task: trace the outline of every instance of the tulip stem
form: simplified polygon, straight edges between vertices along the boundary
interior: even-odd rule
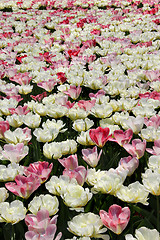
[[[157,200],[157,229],[159,232],[160,228],[160,211],[159,200],[159,196],[156,196]]]

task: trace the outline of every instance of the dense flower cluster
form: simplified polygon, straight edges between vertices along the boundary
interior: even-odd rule
[[[4,239],[48,240],[71,239],[76,240],[105,239],[124,239],[128,240],[153,239],[159,240],[160,222],[159,207],[160,185],[160,19],[160,0],[19,0],[6,0],[0,2],[0,142],[0,221],[2,228],[0,232],[0,239]],[[11,225],[12,230],[10,235],[5,235]],[[28,231],[21,231],[27,227]]]

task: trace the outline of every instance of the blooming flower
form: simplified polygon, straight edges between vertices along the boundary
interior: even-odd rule
[[[4,145],[4,149],[1,153],[3,157],[0,159],[4,159],[8,160],[13,163],[13,162],[18,163],[28,154],[29,150],[28,146],[24,146],[24,144],[22,143],[17,143],[16,145],[12,144],[6,144]]]
[[[127,157],[121,158],[119,163],[119,167],[120,166],[127,170],[128,172],[128,174],[126,175],[130,176],[132,175],[136,168],[138,168],[139,164],[139,162],[138,158],[129,156]]]
[[[1,187],[0,190],[0,203],[5,201],[9,196],[9,194],[7,190],[3,187]]]
[[[160,195],[160,173],[156,172],[152,172],[152,170],[151,169],[147,169],[144,174],[143,172],[142,175],[142,181],[144,186],[151,194],[159,196],[157,195]]]
[[[155,229],[150,229],[146,227],[142,227],[138,229],[136,229],[135,233],[135,237],[137,238],[135,238],[130,234],[125,235],[125,240],[148,240],[152,239],[159,240],[160,238],[159,232]]]
[[[123,146],[126,151],[134,157],[137,157],[138,159],[142,157],[144,154],[146,147],[146,140],[143,140],[143,142],[139,139],[135,139],[132,141],[132,145],[127,143],[128,144],[124,144]]]
[[[91,148],[86,149],[82,149],[82,152],[84,161],[86,161],[90,166],[94,168],[95,167],[96,167],[100,159],[102,152],[102,148],[99,154],[98,156],[97,147],[95,146],[94,148],[90,149]]]
[[[99,127],[95,129],[91,129],[89,132],[90,137],[94,143],[98,146],[102,148],[109,139],[111,135],[109,135],[109,128],[105,128]]]
[[[9,125],[8,121],[0,121],[0,138],[3,138],[4,137],[4,133],[8,130],[9,130]]]
[[[160,140],[155,140],[154,143],[153,149],[147,148],[146,147],[146,151],[154,155],[160,155]]]
[[[4,202],[0,203],[0,222],[4,222],[8,223],[15,224],[24,219],[26,214],[27,210],[24,206],[22,202],[18,200],[16,200],[10,203],[8,202]]]
[[[52,162],[49,166],[49,163],[44,161],[42,162],[38,161],[40,162],[35,162],[31,164],[27,167],[24,167],[24,174],[27,176],[31,175],[31,174],[39,177],[41,181],[41,183],[45,182],[48,179],[51,172],[52,170],[53,164]]]
[[[105,226],[118,235],[125,229],[129,221],[130,217],[130,209],[127,207],[122,208],[121,206],[114,204],[109,207],[108,214],[106,211],[102,210],[101,209],[99,213],[102,221]]]
[[[52,196],[48,194],[43,195],[42,193],[41,195],[37,196],[36,195],[30,203],[29,203],[28,207],[29,211],[36,215],[39,210],[44,209],[48,210],[50,216],[54,215],[58,212],[59,208],[58,209],[59,205],[59,202],[56,196]]]
[[[124,132],[121,130],[115,130],[114,133],[114,138],[116,138],[111,140],[117,142],[120,146],[124,146],[122,145],[129,143],[133,136],[133,131],[130,129],[129,129]]]
[[[29,231],[25,233],[25,236],[26,240],[35,239],[41,239],[41,238],[45,240],[53,240],[57,229],[56,224],[58,215],[54,216],[51,220],[49,217],[49,213],[48,210],[44,209],[37,212],[37,215],[29,214],[27,214],[25,218],[25,222],[28,227],[28,229]],[[59,240],[61,238],[62,234],[61,231],[57,236],[55,240]]]
[[[100,233],[103,233],[107,231],[107,229],[106,228],[102,228],[103,224],[99,216],[93,213],[89,212],[87,213],[82,213],[74,217],[72,220],[68,222],[68,230],[74,234],[78,236],[99,238],[103,238],[103,235]],[[106,240],[108,239],[109,240],[109,236],[105,235],[104,234]]]
[[[34,175],[30,175],[26,177],[25,176],[17,175],[15,178],[15,182],[17,183],[12,182],[6,183],[5,186],[7,189],[16,195],[26,199],[41,185],[40,179],[39,177]]]
[[[144,186],[137,181],[127,186],[123,186],[123,185],[117,190],[116,195],[119,199],[125,202],[137,203],[139,202],[145,205],[146,205],[150,204],[147,202],[149,193]]]

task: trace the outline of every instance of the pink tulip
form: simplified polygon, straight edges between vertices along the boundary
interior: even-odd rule
[[[51,172],[52,170],[53,164],[52,162],[49,166],[49,163],[44,161],[45,162],[42,162],[38,161],[40,162],[35,162],[29,165],[29,167],[24,167],[24,173],[27,177],[28,176],[32,174],[33,176],[35,175],[39,177],[41,181],[41,183],[45,182],[48,179]]]
[[[15,145],[13,144],[6,144],[4,145],[4,149],[1,153],[4,158],[5,159],[6,159],[13,163],[13,162],[18,163],[25,157],[28,153],[29,148],[22,143],[19,143]]]
[[[125,145],[123,144],[129,143],[133,136],[133,131],[130,129],[128,129],[128,131],[127,129],[124,133],[123,130],[115,130],[114,133],[114,139],[111,140],[116,142],[121,146]]]
[[[89,135],[92,141],[98,146],[102,148],[109,139],[110,139],[111,135],[109,135],[109,130],[110,132],[109,128],[105,128],[99,127],[95,129],[91,129],[89,132]]]
[[[26,177],[25,176],[17,175],[15,178],[15,182],[17,183],[12,182],[6,183],[5,186],[7,189],[16,195],[26,199],[41,185],[40,179],[39,177],[34,175],[30,175]]]
[[[63,172],[63,175],[71,177],[70,178],[70,179],[74,178],[76,179],[78,184],[81,185],[83,185],[86,179],[87,175],[87,171],[84,166],[78,166],[78,161],[76,153],[75,155],[72,155],[66,158],[60,159],[57,160],[65,167],[65,168]]]
[[[99,154],[98,156],[97,148],[96,145],[93,149],[87,148],[89,149],[82,149],[82,152],[84,161],[86,161],[90,166],[94,168],[95,167],[96,167],[100,159],[102,152],[102,148]]]
[[[78,103],[78,105],[81,109],[82,107],[85,111],[89,111],[93,108],[91,107],[94,107],[96,100],[97,99],[92,99],[94,100],[90,100],[84,101],[86,100],[80,100]]]
[[[21,85],[28,85],[30,82],[32,78],[32,77],[29,76],[29,72],[22,73],[20,72],[14,75],[14,76],[10,78],[10,80],[15,82]]]
[[[73,155],[71,155],[68,157],[67,158],[59,159],[58,160],[62,165],[63,166],[67,169],[72,170],[73,170],[78,167],[78,163],[77,154]]]
[[[64,169],[63,174],[65,176],[69,176],[71,180],[73,178],[74,178],[76,179],[78,184],[82,186],[84,183],[86,179],[87,175],[87,171],[84,166],[80,166],[74,169],[75,170]]]
[[[150,126],[152,126],[157,129],[160,125],[160,116],[158,115],[154,116],[152,116],[149,120],[146,116],[144,119],[144,122],[147,127]]]
[[[104,225],[116,234],[119,235],[126,227],[129,221],[130,217],[130,209],[127,207],[122,208],[121,206],[114,204],[111,206],[110,207],[108,213],[106,211],[102,210],[100,210],[100,217]]]
[[[67,91],[63,91],[63,93],[67,94],[68,96],[75,100],[78,98],[81,92],[81,88],[79,85],[76,89],[76,86],[72,85],[71,85],[69,89]]]
[[[94,98],[100,98],[100,97],[105,95],[107,93],[103,90],[99,90],[96,94],[92,93],[89,94],[89,96],[91,99]]]
[[[29,231],[25,233],[25,236],[26,240],[30,240],[34,239],[41,240],[52,240],[54,239],[57,228],[56,226],[57,220],[57,215],[50,219],[48,210],[44,209],[37,212],[37,215],[31,214],[26,215],[25,220],[25,222],[28,227],[28,229]],[[63,234],[60,232],[55,239],[55,240],[59,240]]]
[[[144,154],[146,147],[146,140],[143,140],[143,142],[139,139],[134,139],[132,142],[132,144],[128,144],[128,143],[123,145],[124,149],[130,154],[134,157],[137,157],[138,159],[142,157]]]
[[[126,175],[131,176],[135,170],[139,165],[139,161],[138,158],[129,156],[127,157],[121,158],[119,163],[119,167],[120,166],[127,170],[128,172],[128,174]]]
[[[19,106],[15,109],[16,108],[9,108],[10,113],[12,114],[16,113],[14,114],[21,115],[26,115],[29,111],[30,113],[30,109],[27,110],[28,106],[26,104],[25,106],[21,107],[23,106]]]
[[[150,148],[146,148],[146,151],[154,155],[160,155],[160,138],[159,140],[155,140],[154,143],[153,149]]]
[[[8,121],[0,121],[0,138],[3,138],[4,137],[4,133],[8,130],[9,130],[10,127]]]
[[[38,86],[44,89],[48,92],[51,92],[54,88],[54,87],[57,83],[59,81],[55,81],[55,79],[49,79],[48,81],[44,81],[37,83],[37,87]]]

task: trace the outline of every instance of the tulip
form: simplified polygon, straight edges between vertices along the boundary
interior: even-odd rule
[[[92,129],[89,131],[89,135],[92,141],[98,146],[102,148],[109,139],[111,135],[109,135],[109,130],[110,132],[109,128],[105,128],[99,127],[95,129]]]
[[[137,157],[138,159],[142,157],[144,154],[146,147],[146,140],[143,140],[143,142],[139,139],[135,139],[132,141],[132,145],[130,144],[124,144],[123,146],[126,151],[134,157]]]
[[[6,183],[5,186],[7,189],[16,195],[26,199],[41,185],[40,179],[39,177],[34,175],[30,175],[26,177],[25,176],[17,175],[15,178],[15,182],[17,183],[12,182]]]
[[[129,221],[130,217],[130,209],[127,207],[122,208],[121,206],[114,204],[111,206],[110,207],[108,213],[106,211],[102,210],[100,210],[100,217],[104,225],[116,234],[118,235],[122,233],[122,232],[126,227]]]
[[[127,157],[121,158],[119,164],[119,166],[121,166],[128,171],[127,175],[130,176],[132,175],[135,170],[139,165],[139,161],[138,158],[129,156]]]
[[[53,240],[57,229],[56,225],[57,221],[57,215],[55,216],[51,219],[49,218],[49,214],[48,210],[44,209],[39,211],[38,211],[37,215],[30,214],[26,215],[25,220],[25,222],[28,227],[28,229],[29,231],[25,233],[25,236],[26,240],[39,239],[49,240]],[[54,240],[59,240],[61,237],[62,235],[61,231]]]
[[[9,125],[8,121],[0,121],[0,138],[3,138],[4,137],[4,133],[8,130],[9,130]]]
[[[124,133],[123,130],[115,130],[114,133],[114,137],[115,139],[111,140],[116,142],[121,146],[122,146],[127,143],[129,143],[132,138],[133,134],[133,131],[131,129],[127,129],[129,130],[126,130]]]
[[[76,100],[79,96],[81,92],[81,88],[79,85],[76,89],[76,86],[72,85],[71,85],[69,89],[67,91],[63,91],[63,93],[64,93],[73,99]]]
[[[87,175],[87,171],[84,166],[80,166],[74,169],[75,170],[64,169],[63,174],[65,176],[69,176],[71,180],[73,178],[74,178],[76,179],[78,184],[82,186],[84,183],[86,179]]]
[[[95,167],[96,167],[100,159],[102,152],[102,148],[99,154],[98,156],[97,148],[96,145],[93,149],[87,148],[89,149],[82,149],[82,152],[84,161],[86,161],[90,166],[94,168]]]
[[[4,149],[1,153],[3,157],[2,159],[4,159],[9,160],[12,164],[13,162],[18,163],[27,155],[29,150],[28,146],[24,146],[24,144],[23,143],[19,143],[15,145],[13,144],[6,144],[4,145]]]
[[[160,155],[160,138],[159,140],[155,140],[154,143],[153,149],[147,148],[146,147],[146,151],[154,155]]]
[[[70,155],[69,157],[61,159],[58,159],[59,162],[67,169],[73,170],[78,167],[78,161],[76,153],[75,155]]]
[[[38,161],[40,162],[35,162],[29,165],[29,167],[23,167],[25,168],[24,170],[24,174],[27,176],[29,176],[31,173],[34,177],[34,175],[38,176],[41,180],[41,183],[45,182],[48,179],[52,169],[53,165],[53,164],[52,162],[49,166],[49,163],[44,161],[45,162],[42,162]]]

